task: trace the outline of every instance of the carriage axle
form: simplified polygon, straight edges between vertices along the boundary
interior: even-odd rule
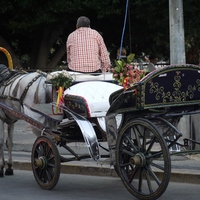
[[[36,160],[35,160],[34,164],[35,166],[40,168],[43,169],[47,167],[47,161],[45,157],[43,156],[40,157]]]
[[[134,165],[140,166],[141,167],[146,165],[146,159],[143,153],[137,153],[135,156],[130,159],[130,163]]]

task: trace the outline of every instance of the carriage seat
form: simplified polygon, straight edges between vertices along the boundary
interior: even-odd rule
[[[87,118],[94,117],[100,117],[105,116],[106,113],[110,105],[109,104],[109,97],[113,92],[118,90],[122,88],[122,87],[116,84],[108,82],[100,81],[86,81],[88,82],[83,82],[76,84],[72,86],[64,92],[64,100],[65,106],[72,110],[73,111],[82,115]]]
[[[109,72],[103,73],[83,73],[79,72],[67,71],[73,79],[74,82],[77,83],[75,82],[90,81],[106,81],[110,82],[114,81],[113,76],[113,74]],[[61,73],[63,71],[55,71],[50,73],[51,75],[51,76],[55,74]],[[47,80],[51,79],[49,78],[51,77],[47,76]]]
[[[97,73],[89,74],[91,73],[86,74],[88,73],[84,73],[74,72],[68,71],[68,72],[72,77],[75,82],[88,81],[95,81],[99,80],[104,81],[102,80],[107,81],[114,81],[113,76],[113,74],[109,72],[105,73]]]

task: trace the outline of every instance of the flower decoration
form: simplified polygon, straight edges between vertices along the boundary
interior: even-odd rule
[[[63,97],[64,89],[66,89],[70,87],[72,85],[73,79],[70,75],[66,70],[61,70],[63,71],[52,72],[54,73],[49,74],[48,78],[53,87],[55,87],[57,90],[58,88],[57,93],[58,93],[57,98],[55,114],[58,114],[59,112],[59,106],[62,106],[64,103]]]
[[[115,61],[115,65],[116,65],[113,69],[112,67],[113,78],[119,82],[119,84],[123,86],[124,88],[124,90],[126,90],[131,87],[136,83],[138,82],[146,75],[147,71],[143,70],[139,70],[136,66],[132,65],[131,63],[134,58],[135,54],[129,54],[131,55],[127,56],[127,60],[125,61],[124,59],[116,60]]]
[[[70,87],[72,85],[73,79],[70,75],[66,70],[61,70],[63,71],[54,72],[50,74],[49,80],[54,87],[57,88],[62,87],[66,89]]]

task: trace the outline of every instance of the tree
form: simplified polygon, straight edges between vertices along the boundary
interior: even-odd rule
[[[37,69],[47,69],[51,70],[60,65],[62,60],[66,60],[65,49],[65,45],[67,37],[75,28],[77,18],[82,15],[88,16],[91,20],[91,26],[102,34],[106,44],[111,54],[111,59],[116,58],[116,52],[119,47],[121,38],[123,25],[126,2],[125,0],[105,0],[101,1],[97,0],[49,0],[45,1],[33,0],[1,0],[0,19],[1,28],[0,31],[0,45],[8,49],[12,56],[15,68],[18,67]],[[123,44],[129,51],[129,53],[135,53],[137,58],[143,51],[145,54],[156,53],[161,58],[165,60],[169,60],[169,10],[168,1],[164,0],[150,0],[146,1],[142,0],[129,0],[129,16],[127,20]],[[200,5],[200,0],[183,0],[186,48],[186,54],[187,62],[198,63],[200,51],[199,44],[200,39],[199,34],[200,28],[199,23],[200,13],[198,9]]]
[[[142,51],[148,54],[155,53],[161,58],[168,60],[170,55],[169,54],[170,50],[169,43],[169,2],[165,0],[150,0],[146,1],[140,0],[134,0],[136,1],[131,1],[130,6],[131,11],[132,45],[133,50],[136,54],[140,54]],[[192,63],[199,64],[200,46],[200,27],[199,25],[200,13],[198,9],[200,6],[200,0],[183,0],[184,23],[185,35],[186,53],[187,63]]]
[[[110,0],[99,1],[97,0],[87,0],[83,1],[79,0],[68,1],[62,0],[35,1],[35,0],[8,1],[2,0],[0,14],[0,21],[2,28],[0,31],[0,45],[8,49],[11,53],[13,58],[18,57],[18,62],[14,60],[15,67],[24,67],[26,65],[32,69],[45,68],[52,69],[56,66],[65,54],[65,45],[68,34],[75,29],[76,19],[81,15],[86,15],[96,22],[104,17],[108,18],[114,14],[120,13],[118,7],[119,0],[108,1]]]

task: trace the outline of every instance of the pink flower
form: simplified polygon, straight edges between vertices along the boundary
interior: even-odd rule
[[[118,64],[116,70],[113,69],[112,72],[113,72],[113,76],[119,83],[121,85],[124,87],[124,91],[125,90],[131,87],[136,83],[140,81],[145,75],[145,71],[141,70],[140,70],[136,67],[137,63],[134,63],[134,66],[130,65],[130,64],[123,61],[119,63]],[[117,73],[116,71],[117,69]]]

